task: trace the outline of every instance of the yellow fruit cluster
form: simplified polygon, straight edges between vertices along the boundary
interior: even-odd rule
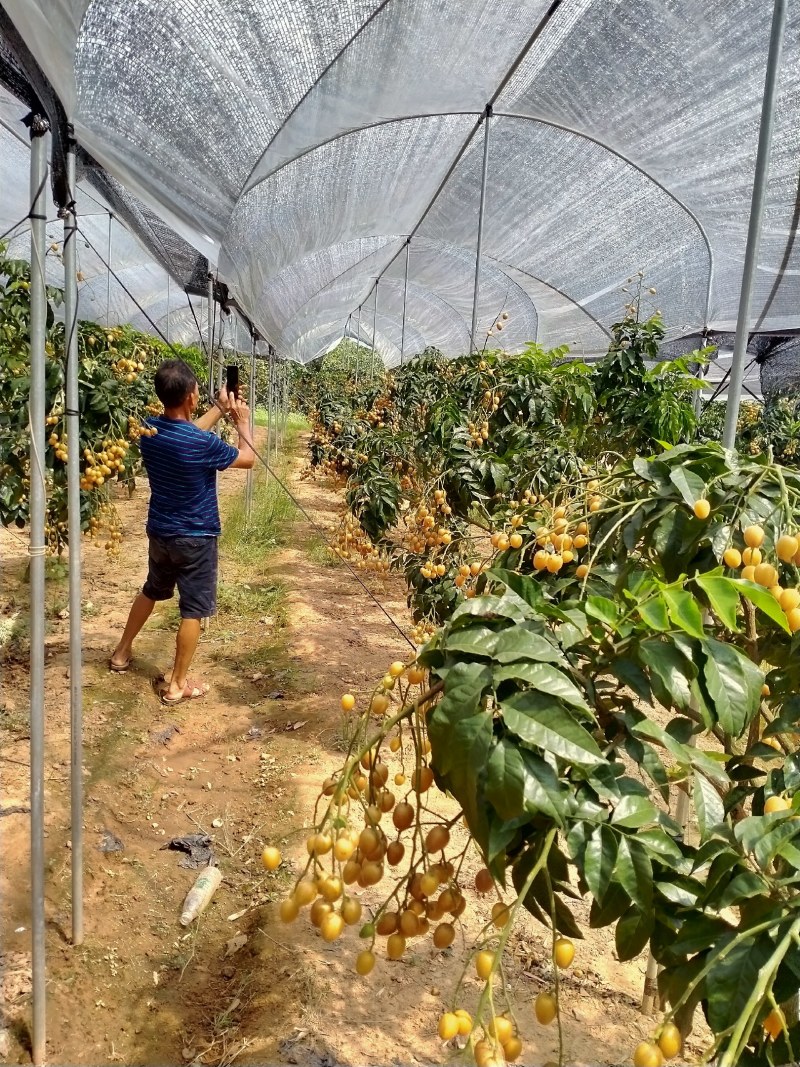
[[[120,378],[124,379],[127,383],[131,384],[136,381],[138,374],[144,370],[144,362],[132,360],[122,357],[112,364],[112,368]]]
[[[155,427],[151,428],[146,426],[143,426],[135,416],[129,414],[128,419],[128,426],[127,428],[129,440],[136,442],[142,436],[151,437],[157,435],[158,431]]]
[[[354,561],[356,569],[383,574],[388,573],[391,565],[389,557],[373,544],[371,540],[363,531],[354,516],[346,514],[338,531],[334,549],[335,553],[345,560]]]
[[[65,432],[62,438],[57,432],[52,432],[48,438],[48,443],[54,450],[55,456],[59,461],[67,463],[68,459],[68,436]]]
[[[124,461],[130,446],[122,437],[114,440],[108,439],[104,440],[101,450],[84,449],[84,456],[85,466],[80,485],[83,490],[89,490],[103,485],[106,479],[115,473],[123,473],[126,469]]]
[[[785,613],[789,628],[792,633],[800,631],[800,589],[793,586],[781,586],[779,569],[765,558],[762,550],[765,539],[765,531],[761,526],[753,524],[744,528],[742,535],[745,547],[741,550],[731,544],[723,553],[723,561],[729,569],[740,570],[740,577],[767,588]],[[775,553],[779,562],[800,567],[800,539],[796,534],[784,533],[775,541]]]
[[[452,509],[447,501],[445,489],[438,489],[434,491],[432,500],[420,503],[417,509],[405,522],[406,528],[404,538],[411,552],[420,553],[451,545],[452,534],[441,522],[440,516],[446,517],[452,514]]]
[[[472,422],[468,422],[467,429],[470,435],[469,447],[477,448],[488,442],[490,435],[490,427],[488,421],[483,421],[480,425]]]

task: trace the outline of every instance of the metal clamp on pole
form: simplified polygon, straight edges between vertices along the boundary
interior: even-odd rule
[[[742,278],[741,290],[726,407],[726,418],[722,441],[725,448],[734,448],[744,374],[744,365],[749,337],[749,323],[753,284],[766,194],[774,119],[788,0],[775,0],[766,69],[764,90],[749,223]]]
[[[488,170],[489,148],[490,120],[492,113],[492,105],[487,103],[484,114],[484,140],[482,169],[476,249],[476,262],[473,301],[473,310],[470,336],[471,352],[477,351],[476,333],[477,327],[478,304],[480,289],[481,258],[485,212],[486,192]]]
[[[75,198],[76,144],[70,136],[66,153],[66,171],[69,202],[64,214],[64,301],[66,340],[66,422],[69,442],[67,467],[68,481],[69,601],[69,666],[70,690],[71,777],[72,942],[76,946],[83,944],[83,769],[82,746],[82,665],[81,546],[80,448],[77,257],[76,244],[78,231]]]

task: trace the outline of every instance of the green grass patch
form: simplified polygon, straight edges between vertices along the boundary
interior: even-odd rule
[[[306,543],[306,552],[310,560],[314,563],[320,566],[331,567],[336,567],[340,565],[341,561],[324,540],[319,537],[313,537]]]
[[[254,472],[253,500],[251,514],[248,521],[244,492],[230,501],[223,523],[223,531],[220,546],[225,555],[241,563],[259,563],[276,547],[284,543],[288,528],[297,517],[297,509],[291,499],[262,466]]]

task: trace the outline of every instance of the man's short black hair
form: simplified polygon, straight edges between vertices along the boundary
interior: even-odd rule
[[[187,363],[179,359],[172,359],[162,362],[155,375],[154,384],[156,393],[165,408],[174,408],[183,403],[187,396],[193,392],[198,383],[196,375]]]

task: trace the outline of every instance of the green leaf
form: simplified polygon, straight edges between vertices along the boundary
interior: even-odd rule
[[[514,622],[524,622],[529,616],[529,608],[514,594],[507,590],[502,597],[490,595],[479,596],[465,600],[456,608],[451,617],[451,625],[470,616],[491,617],[500,617],[507,618]]]
[[[601,902],[607,891],[617,858],[618,844],[617,836],[605,823],[594,827],[585,849],[583,875],[594,898]]]
[[[693,776],[693,797],[701,838],[701,842],[705,842],[716,827],[724,821],[724,806],[718,792],[703,774],[695,770]]]
[[[684,501],[691,509],[695,503],[706,495],[706,486],[702,478],[687,467],[680,466],[670,471],[669,479],[680,493]]]
[[[726,628],[734,632],[738,630],[737,610],[739,603],[739,595],[731,579],[722,575],[714,574],[697,575],[693,580],[703,591],[707,597],[711,608]]]
[[[650,628],[659,632],[664,632],[670,629],[670,624],[666,602],[661,594],[657,596],[652,596],[640,603],[637,609],[641,618]]]
[[[670,618],[675,625],[694,637],[703,638],[705,634],[700,609],[694,597],[688,591],[669,588],[665,588],[663,592]]]
[[[638,845],[635,839],[621,834],[619,839],[617,859],[614,875],[630,898],[643,912],[647,912],[652,908],[653,885],[652,865],[648,855],[642,846]]]
[[[524,623],[519,625],[508,627],[496,635],[497,640],[492,654],[497,663],[506,664],[526,660],[555,663],[560,661],[561,655],[558,648],[542,634],[531,630],[532,623]]]
[[[563,814],[566,791],[559,783],[554,771],[539,757],[522,749],[507,738],[500,738],[492,750],[486,767],[485,795],[500,817],[507,820],[517,819],[522,813],[543,814],[563,825]]]
[[[524,675],[515,672],[518,665],[510,665],[495,671],[495,677],[521,677],[536,690],[563,701],[567,704],[585,711],[590,710],[585,698],[575,684],[560,670],[548,663],[539,662],[524,664]]]
[[[587,616],[597,619],[613,629],[615,627],[619,617],[619,611],[615,602],[608,598],[600,596],[589,596],[585,603],[585,608]]]
[[[768,590],[757,584],[746,580],[729,578],[728,580],[737,589],[739,593],[750,601],[760,610],[775,622],[787,633],[791,632],[785,614]]]
[[[685,708],[689,705],[690,695],[690,680],[696,673],[694,666],[675,646],[671,641],[661,638],[648,638],[639,644],[639,654],[643,662],[649,669],[649,676],[657,699],[667,708],[674,706]]]
[[[757,873],[749,870],[744,870],[738,874],[728,883],[723,891],[713,902],[714,909],[719,911],[727,907],[737,906],[742,901],[769,893],[769,887]]]
[[[704,675],[709,694],[714,704],[714,710],[718,721],[727,734],[738,737],[759,709],[764,675],[760,668],[735,646],[709,638],[703,642],[707,656],[704,671]]]
[[[501,635],[485,626],[474,626],[459,629],[448,634],[445,647],[450,652],[461,652],[471,655],[487,657],[492,657],[499,639]]]
[[[640,954],[647,944],[654,929],[654,915],[652,911],[644,912],[634,906],[629,909],[618,921],[615,931],[615,942],[618,958],[623,962],[634,958]]]
[[[615,827],[636,829],[641,827],[657,825],[659,820],[659,812],[653,803],[645,797],[636,795],[626,795],[615,807],[612,814],[612,823]]]
[[[604,763],[604,758],[592,736],[559,704],[543,700],[541,693],[521,692],[500,703],[501,713],[508,729],[527,743],[582,767],[591,767]]]
[[[753,991],[756,987],[761,976],[761,971],[774,950],[774,944],[768,936],[762,934],[751,939],[745,939],[731,947],[727,955],[716,958],[712,961],[706,981],[708,1022],[714,1032],[721,1033],[738,1022]],[[723,942],[718,942],[715,948],[720,949],[733,938],[725,938]]]

